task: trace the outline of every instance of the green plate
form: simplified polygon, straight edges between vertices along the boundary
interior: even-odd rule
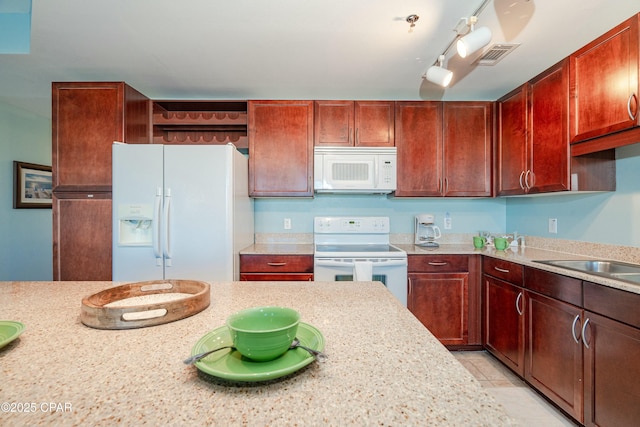
[[[0,320],[0,349],[14,340],[20,335],[21,335],[25,328],[24,324],[14,321],[8,321]]]
[[[264,362],[256,362],[243,357],[236,349],[224,349],[210,355],[196,362],[196,367],[203,372],[216,377],[231,380],[249,382],[264,381],[278,378],[296,371],[316,360],[307,351],[301,348],[297,348],[288,351],[281,356],[273,360]],[[223,326],[209,332],[198,341],[192,349],[192,355],[220,347],[233,345],[227,326]],[[300,322],[297,333],[297,337],[303,345],[319,351],[324,350],[324,337],[318,329],[306,323]]]

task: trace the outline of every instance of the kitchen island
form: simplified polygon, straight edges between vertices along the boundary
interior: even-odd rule
[[[492,426],[513,424],[502,408],[408,310],[379,282],[211,282],[211,305],[193,316],[174,322],[146,328],[123,330],[101,330],[89,328],[79,321],[82,297],[119,284],[114,282],[0,282],[0,318],[23,322],[27,328],[20,337],[0,350],[0,404],[0,426],[45,425],[341,425],[401,425]],[[198,340],[209,331],[223,325],[226,318],[236,310],[259,305],[283,305],[299,310],[302,321],[314,326],[323,333],[329,358],[325,363],[314,362],[294,373],[267,382],[239,383],[210,376],[182,363]]]

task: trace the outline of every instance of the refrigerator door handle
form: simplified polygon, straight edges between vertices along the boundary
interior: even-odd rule
[[[153,226],[152,230],[154,242],[153,243],[154,256],[156,257],[156,261],[162,257],[160,245],[161,246],[160,222],[162,213],[161,209],[162,201],[162,188],[157,188],[154,211]]]
[[[167,187],[165,196],[164,215],[164,250],[165,266],[171,266],[171,253],[170,230],[171,198],[171,190]]]

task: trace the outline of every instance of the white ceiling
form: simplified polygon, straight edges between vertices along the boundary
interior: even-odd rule
[[[421,77],[455,37],[454,29],[461,18],[470,16],[482,4],[481,0],[138,0],[33,0],[31,53],[27,55],[0,55],[0,101],[49,117],[51,81],[125,81],[152,99],[312,99],[495,100],[640,10],[639,0],[491,0],[480,15],[478,25],[491,27],[493,34],[492,43],[522,43],[518,48],[493,67],[474,66],[473,62],[481,52],[463,61],[452,48],[445,65],[456,73],[451,86],[444,91]],[[411,33],[405,18],[415,13],[420,17]]]

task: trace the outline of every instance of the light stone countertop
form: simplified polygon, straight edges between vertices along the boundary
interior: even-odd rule
[[[391,243],[405,251],[410,255],[421,254],[459,255],[478,254],[503,259],[517,263],[630,292],[640,294],[640,284],[636,284],[558,267],[537,263],[542,260],[560,260],[583,259],[617,260],[634,264],[640,264],[640,248],[623,246],[531,237],[527,237],[527,242],[532,243],[525,247],[510,247],[504,251],[497,251],[491,246],[476,250],[470,242],[472,234],[450,236],[441,243],[439,248],[428,248],[417,246],[411,243],[413,235],[395,235],[396,240]],[[239,253],[244,254],[266,255],[271,254],[314,255],[314,245],[303,240],[305,243],[286,242],[280,243],[266,239],[261,239],[262,243],[257,243],[244,249]]]
[[[0,350],[0,403],[9,403],[0,414],[0,426],[47,425],[135,426],[140,425],[307,425],[314,426],[375,425],[492,426],[513,424],[498,404],[413,315],[378,282],[240,282],[211,283],[211,306],[196,315],[168,324],[132,330],[98,330],[84,326],[79,319],[82,298],[120,283],[110,282],[0,282],[0,318],[22,321],[27,327],[21,337]],[[283,305],[299,310],[302,320],[318,328],[324,335],[329,359],[324,364],[313,363],[293,374],[264,383],[234,383],[208,376],[182,363],[198,340],[209,331],[222,325],[230,314],[240,309],[261,305]],[[19,412],[6,412],[7,407]]]
[[[624,262],[636,262],[636,254],[633,248],[630,248],[629,253],[620,255],[609,253],[609,257],[594,252],[592,257],[580,254],[532,247],[510,247],[503,251],[497,251],[493,246],[480,249],[474,248],[472,244],[460,243],[458,244],[441,244],[439,248],[426,248],[410,244],[401,244],[395,245],[406,251],[408,255],[422,254],[441,255],[447,254],[452,255],[478,254],[513,262],[523,265],[564,275],[634,293],[640,294],[640,284],[635,284],[619,280],[611,279],[601,276],[539,263],[535,261],[554,260],[610,259],[618,259]]]
[[[314,244],[282,243],[256,243],[240,251],[240,255],[267,255],[271,254],[286,255],[314,255]]]

